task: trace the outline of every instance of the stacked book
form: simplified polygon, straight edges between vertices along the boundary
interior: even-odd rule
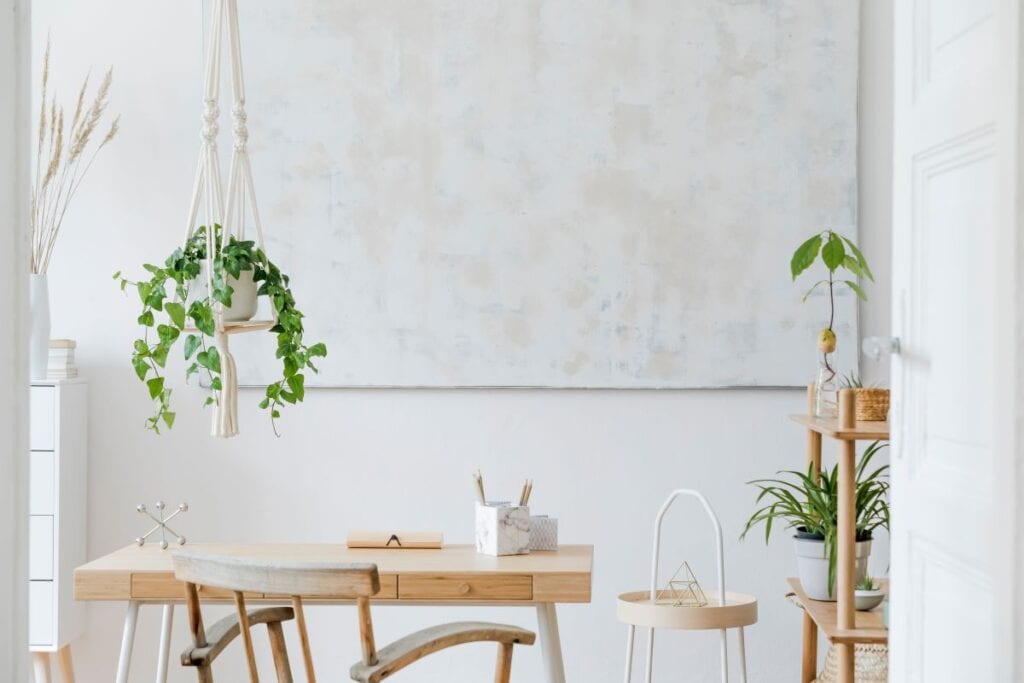
[[[76,345],[75,340],[61,339],[55,339],[49,341],[49,349],[47,375],[48,379],[65,379],[78,377],[78,370],[75,364],[74,356]]]

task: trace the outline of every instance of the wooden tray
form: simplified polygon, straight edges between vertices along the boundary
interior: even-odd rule
[[[667,599],[651,601],[649,590],[622,593],[617,599],[617,617],[619,621],[637,626],[671,629],[702,630],[715,630],[753,625],[757,620],[757,600],[752,596],[740,593],[726,592],[726,606],[718,605],[718,590],[707,591],[708,605],[701,607],[675,606]]]

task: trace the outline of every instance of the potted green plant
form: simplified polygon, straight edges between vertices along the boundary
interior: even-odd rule
[[[183,351],[186,364],[186,380],[199,373],[205,374],[214,393],[206,399],[206,405],[213,405],[222,389],[220,352],[210,341],[216,333],[215,307],[220,306],[226,320],[245,320],[253,315],[255,296],[267,297],[275,313],[276,321],[268,330],[277,337],[276,356],[282,367],[281,379],[269,384],[259,407],[268,411],[276,435],[276,422],[284,405],[302,402],[305,395],[305,370],[318,371],[313,360],[327,355],[324,343],[305,344],[303,315],[297,307],[290,286],[290,277],[281,271],[254,242],[232,238],[221,246],[221,225],[214,225],[214,258],[208,259],[206,226],[201,226],[184,245],[170,254],[161,266],[146,263],[143,267],[150,275],[148,280],[132,281],[115,272],[123,292],[130,286],[137,291],[142,309],[137,321],[144,328],[142,337],[134,341],[131,362],[137,376],[147,386],[149,397],[155,402],[155,413],[146,420],[146,427],[158,433],[162,427],[171,428],[176,420],[170,401],[172,390],[166,385],[164,372],[169,354],[176,343],[184,337]],[[233,302],[237,291],[249,290],[253,301]],[[206,272],[212,262],[212,273],[208,279]]]
[[[835,417],[837,412],[837,375],[833,355],[837,347],[837,338],[835,332],[835,296],[837,288],[845,287],[865,302],[867,297],[858,280],[864,278],[873,281],[873,275],[863,254],[853,241],[832,230],[825,230],[807,239],[795,251],[789,264],[793,281],[820,259],[825,267],[827,275],[813,284],[803,296],[804,301],[820,287],[827,287],[829,305],[827,325],[818,333],[817,346],[820,354],[815,397],[815,415],[822,417]]]
[[[838,464],[830,471],[823,468],[818,476],[810,465],[806,473],[797,471],[779,472],[791,478],[764,479],[748,482],[760,490],[755,504],[760,506],[749,519],[741,537],[745,537],[758,524],[764,524],[766,544],[779,523],[795,531],[794,541],[800,582],[809,598],[819,600],[834,600],[838,519]],[[889,529],[888,480],[888,464],[869,470],[872,459],[886,444],[875,441],[867,447],[858,462],[855,473],[856,576],[858,581],[865,577],[874,529]]]
[[[866,576],[855,586],[855,609],[860,610],[870,610],[881,604],[885,597],[885,593],[881,586],[871,576]]]

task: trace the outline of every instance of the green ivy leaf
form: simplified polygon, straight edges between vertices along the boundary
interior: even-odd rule
[[[222,391],[223,387],[222,382],[220,377],[214,377],[211,383],[210,388],[215,391]]]
[[[150,366],[145,359],[135,354],[132,359],[132,365],[139,379],[144,381],[150,369]]]
[[[185,340],[184,351],[184,356],[186,360],[190,359],[195,352],[201,346],[202,342],[201,338],[197,335],[193,334],[188,334]]]
[[[184,307],[181,303],[173,302],[171,303],[167,303],[164,307],[174,325],[180,330],[183,330],[185,326],[186,316],[186,312]]]
[[[155,377],[147,380],[147,385],[149,390],[150,398],[155,399],[163,393],[164,383],[164,377]]]
[[[822,259],[829,271],[833,272],[842,265],[846,255],[843,242],[836,233],[830,231],[828,240],[825,244],[821,251]]]
[[[141,301],[145,304],[149,296],[152,289],[151,285],[147,283],[143,282],[139,282],[136,287]]]
[[[803,272],[812,265],[818,254],[821,247],[822,239],[821,234],[816,234],[798,247],[791,260],[791,273],[794,280]]]
[[[288,378],[288,385],[296,399],[296,401],[300,402],[304,400],[304,375],[300,374],[295,374]]]
[[[147,309],[140,315],[137,319],[138,324],[148,327],[152,327],[155,321],[154,316],[152,311]]]
[[[162,414],[163,419],[168,428],[172,428],[175,420],[176,414],[173,412],[164,411]]]
[[[161,368],[165,367],[169,350],[169,346],[159,344],[154,350],[151,355],[154,362]]]
[[[179,337],[180,333],[178,328],[162,324],[157,326],[157,330],[161,343],[169,347]]]
[[[259,404],[259,409],[264,409],[268,408],[269,404],[269,398],[264,398]]]
[[[316,343],[309,347],[307,352],[310,357],[327,357],[327,349],[324,343]]]

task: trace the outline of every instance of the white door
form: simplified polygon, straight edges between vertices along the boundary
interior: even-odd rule
[[[1021,681],[1012,646],[1014,586],[1008,579],[1015,546],[1012,504],[1017,495],[1014,479],[1015,321],[1017,134],[1018,3],[1014,0],[901,0],[895,4],[893,329],[902,344],[893,364],[893,506],[890,680],[899,683],[950,681]]]

